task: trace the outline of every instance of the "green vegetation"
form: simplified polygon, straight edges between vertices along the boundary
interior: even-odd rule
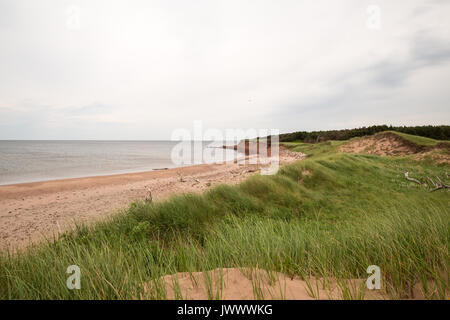
[[[397,132],[391,131],[389,131],[403,138],[420,146],[434,146],[438,144],[440,142],[444,142],[442,141],[441,141],[429,138],[413,135]]]
[[[301,142],[300,140],[296,142],[282,142],[281,144],[289,148],[293,151],[297,152],[301,152],[305,154],[309,157],[313,157],[318,158],[316,157],[322,156],[321,157],[337,153],[338,147],[347,141],[331,141],[321,142],[314,144]]]
[[[422,126],[408,127],[404,126],[400,127],[396,127],[384,125],[380,125],[378,126],[364,127],[352,129],[321,131],[308,132],[304,131],[282,134],[280,137],[280,142],[286,142],[301,141],[303,142],[314,143],[332,140],[347,140],[356,137],[360,137],[386,131],[392,131],[423,137],[439,140],[450,140],[450,126],[443,125],[441,126]]]
[[[237,186],[218,186],[201,195],[185,195],[173,197],[167,201],[151,204],[133,203],[129,209],[108,220],[89,227],[81,226],[57,240],[31,247],[25,251],[13,254],[3,254],[0,258],[0,299],[134,299],[142,297],[164,298],[166,293],[160,280],[161,276],[175,273],[204,271],[225,267],[252,267],[294,275],[307,279],[314,276],[327,279],[367,278],[366,268],[370,265],[380,265],[385,289],[390,298],[411,298],[414,286],[419,286],[429,298],[445,299],[448,295],[450,222],[449,195],[447,191],[428,193],[423,187],[405,180],[404,172],[409,171],[411,175],[443,176],[448,168],[413,161],[407,158],[386,158],[374,156],[339,154],[334,151],[341,142],[327,142],[319,144],[289,143],[290,148],[310,154],[307,159],[282,167],[275,176],[253,176]],[[81,267],[81,290],[67,290],[65,268],[74,264]],[[364,292],[352,294],[347,289],[343,298],[360,298]],[[261,292],[255,280],[255,295],[261,298]],[[219,293],[210,291],[209,298],[221,297]],[[176,296],[183,297],[183,291],[179,289]]]

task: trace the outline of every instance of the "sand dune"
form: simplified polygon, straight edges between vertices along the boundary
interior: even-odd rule
[[[361,153],[385,156],[403,156],[412,155],[416,159],[423,159],[428,157],[437,163],[441,163],[450,164],[450,145],[446,142],[439,143],[434,146],[422,146],[409,141],[396,134],[389,132],[384,132],[369,136],[353,139],[343,145],[338,149],[342,152],[351,153]]]

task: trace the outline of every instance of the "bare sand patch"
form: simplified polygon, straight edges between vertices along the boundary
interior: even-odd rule
[[[439,164],[445,164],[450,165],[450,151],[446,149],[435,149],[428,151],[424,152],[414,155],[414,159],[419,160],[424,160],[428,159],[434,163]]]
[[[179,273],[162,277],[158,284],[153,283],[146,288],[148,293],[139,298],[146,299],[155,295],[157,285],[161,289],[163,284],[166,292],[166,298],[173,299],[203,300],[208,299],[233,300],[252,300],[257,299],[278,300],[282,299],[291,300],[310,300],[319,299],[323,300],[334,299],[368,299],[375,300],[388,299],[387,295],[381,290],[368,290],[365,283],[365,279],[332,280],[316,279],[303,280],[297,277],[292,278],[282,273],[276,272],[269,272],[261,269],[239,268],[224,268],[205,272]]]
[[[405,140],[397,135],[390,133],[384,133],[371,136],[367,136],[354,139],[338,148],[341,152],[352,153],[362,153],[389,156],[414,154],[422,151],[422,148]]]

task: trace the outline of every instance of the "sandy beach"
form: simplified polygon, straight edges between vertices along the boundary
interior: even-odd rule
[[[205,164],[187,167],[145,172],[58,180],[28,183],[0,186],[0,248],[21,248],[69,229],[77,223],[87,223],[107,217],[130,205],[133,201],[145,199],[149,187],[152,191],[153,200],[158,201],[176,193],[200,192],[220,183],[234,184],[238,183],[247,177],[258,172],[256,165],[237,163],[224,163],[222,164]],[[280,147],[280,165],[302,159],[304,155]]]

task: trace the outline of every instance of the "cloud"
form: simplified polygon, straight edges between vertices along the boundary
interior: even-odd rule
[[[282,120],[286,114],[300,118],[296,126],[303,126],[311,130],[325,128],[342,128],[348,126],[357,126],[386,123],[391,124],[446,124],[450,119],[450,114],[446,106],[450,95],[445,88],[445,82],[436,81],[432,90],[416,77],[423,71],[439,76],[443,74],[450,75],[450,41],[435,36],[429,31],[419,30],[408,38],[408,42],[404,46],[406,54],[399,57],[391,55],[375,61],[370,61],[368,66],[350,66],[349,71],[336,74],[323,84],[333,89],[329,94],[311,99],[304,96],[297,101],[278,108],[272,115]],[[309,119],[320,119],[320,125],[309,122]],[[420,95],[429,99],[425,104]],[[295,125],[291,125],[291,130],[295,130]],[[430,96],[431,92],[435,92],[435,96]]]
[[[442,2],[425,0],[377,1],[381,9],[381,29],[376,31],[366,28],[367,5],[358,0],[346,0],[338,2],[322,1],[222,1],[200,0],[194,4],[183,1],[135,0],[114,3],[105,0],[67,1],[48,0],[39,2],[5,0],[0,3],[0,132],[0,138],[40,138],[169,139],[172,131],[180,127],[191,128],[194,120],[202,120],[205,126],[221,129],[230,128],[277,128],[284,132],[293,130],[320,129],[385,122],[415,124],[450,120],[448,105],[450,94],[445,88],[449,71],[450,7]],[[78,29],[68,28],[69,6],[78,6],[80,24]]]
[[[106,114],[111,112],[111,107],[107,106],[104,104],[97,102],[95,102],[88,105],[79,107],[71,107],[67,108],[69,113],[75,115],[84,115],[88,114],[89,115],[93,115]]]

